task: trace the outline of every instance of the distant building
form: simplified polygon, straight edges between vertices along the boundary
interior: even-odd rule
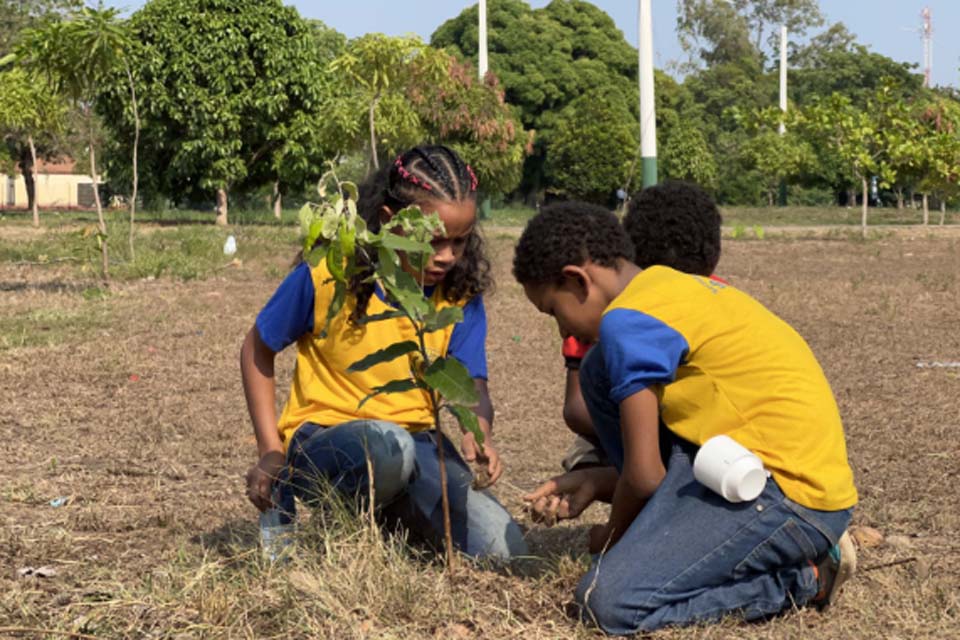
[[[65,158],[50,162],[38,160],[36,190],[39,208],[90,208],[94,206],[91,176],[75,173],[76,162],[71,159]],[[11,208],[26,209],[29,205],[25,179],[18,168],[15,174],[0,173],[0,208]]]

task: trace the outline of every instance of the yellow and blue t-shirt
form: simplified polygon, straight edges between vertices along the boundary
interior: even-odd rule
[[[658,394],[662,420],[673,433],[699,446],[714,435],[726,434],[759,456],[786,496],[805,507],[829,511],[849,508],[858,501],[848,460],[840,414],[827,379],[808,345],[795,330],[748,295],[731,286],[699,276],[683,273],[658,265],[641,271],[606,309],[600,327],[600,343],[611,384],[610,398],[618,403],[648,386]]]
[[[357,419],[374,419],[394,422],[414,432],[432,428],[433,420],[426,392],[420,389],[374,396],[358,410],[358,405],[375,387],[392,380],[410,378],[410,362],[404,357],[376,365],[362,372],[347,372],[347,368],[367,355],[402,340],[416,340],[414,327],[407,318],[393,318],[356,326],[348,320],[355,307],[355,297],[348,295],[345,304],[329,325],[326,337],[321,337],[334,287],[324,262],[313,268],[305,263],[298,265],[285,279],[257,317],[256,326],[263,342],[276,353],[296,341],[298,352],[289,398],[277,424],[285,445],[299,426],[307,422],[330,426]],[[455,304],[445,301],[438,286],[425,291],[439,308],[461,305],[464,313],[463,321],[425,335],[426,348],[434,357],[451,355],[463,363],[473,377],[487,379],[485,342],[487,326],[482,295]],[[392,309],[382,291],[378,287],[367,306],[367,314],[376,315]]]

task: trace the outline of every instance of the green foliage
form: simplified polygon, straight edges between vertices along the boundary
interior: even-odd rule
[[[638,148],[639,127],[625,102],[599,91],[585,94],[571,103],[560,115],[547,156],[545,174],[550,184],[556,185],[552,190],[570,197],[606,204],[613,200],[617,188],[629,182],[639,184],[638,176],[639,165],[635,160]]]
[[[431,297],[427,298],[417,280],[401,267],[401,253],[413,267],[422,269],[433,250],[431,240],[436,234],[445,232],[437,214],[425,215],[415,206],[398,212],[375,233],[370,231],[356,209],[356,185],[336,181],[337,189],[328,196],[322,186],[319,194],[325,200],[318,205],[306,204],[300,213],[304,258],[313,264],[325,259],[335,284],[333,302],[328,310],[327,325],[343,306],[347,293],[346,285],[359,271],[361,263],[374,265],[372,278],[389,294],[395,312],[365,317],[366,323],[402,316],[410,321],[415,331],[416,341],[401,341],[366,356],[350,366],[349,371],[362,371],[382,363],[405,357],[410,361],[410,377],[385,382],[361,402],[361,406],[374,395],[409,391],[420,387],[428,392],[436,425],[440,429],[439,414],[445,407],[455,416],[463,429],[473,434],[478,444],[482,445],[484,435],[471,408],[479,401],[474,381],[465,367],[456,358],[435,356],[427,351],[424,336],[463,319],[460,308],[437,308]]]
[[[636,89],[637,83],[636,50],[628,44],[610,17],[591,3],[580,0],[553,2],[540,9],[533,9],[523,0],[498,0],[489,2],[488,15],[490,67],[502,82],[506,102],[516,107],[523,127],[535,133],[530,155],[524,168],[523,187],[528,190],[554,189],[581,193],[586,187],[582,185],[573,187],[557,182],[557,175],[544,167],[556,136],[569,137],[569,128],[561,130],[569,113],[566,108],[586,93],[603,94],[613,103],[626,104],[635,122],[637,111]],[[433,46],[446,48],[475,66],[477,55],[477,6],[473,5],[439,27],[430,38]],[[605,192],[622,184],[622,176],[611,183],[607,166],[605,174],[591,179],[590,191],[596,192],[600,184]]]
[[[131,66],[142,111],[141,146],[151,151],[140,160],[145,192],[163,195],[175,202],[210,199],[216,189],[250,190],[273,180],[286,185],[301,185],[321,174],[323,159],[335,154],[336,146],[327,141],[325,102],[334,90],[324,65],[335,52],[322,50],[322,46],[338,47],[338,39],[300,18],[296,11],[277,0],[151,0],[130,18],[131,27],[138,33],[138,45]],[[124,98],[129,92],[126,74],[116,73],[103,91],[99,108],[120,144],[129,145],[133,137],[133,117]],[[123,158],[115,158],[114,172],[126,171]]]

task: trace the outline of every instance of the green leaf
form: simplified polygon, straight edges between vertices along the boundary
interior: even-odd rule
[[[466,367],[454,357],[445,357],[434,360],[423,374],[425,382],[451,404],[474,406],[479,400],[474,381]]]
[[[346,181],[341,184],[341,188],[345,191],[347,195],[353,202],[357,202],[359,198],[359,194],[358,189],[356,184],[352,182]]]
[[[425,332],[432,332],[457,323],[463,320],[463,311],[461,307],[451,306],[443,309],[438,312],[430,312],[424,319],[424,328]]]
[[[388,362],[408,353],[419,350],[418,343],[411,341],[404,341],[393,344],[369,354],[358,361],[350,365],[347,369],[348,372],[359,372],[364,371],[378,364]]]
[[[358,411],[369,400],[378,395],[386,393],[403,393],[418,388],[422,388],[422,384],[413,379],[397,379],[380,386],[374,388],[371,393],[366,396],[358,405]]]
[[[457,420],[462,430],[473,434],[478,446],[482,447],[484,442],[484,435],[476,415],[472,409],[467,406],[446,404],[444,406]]]
[[[423,297],[423,293],[412,276],[403,271],[398,271],[394,282],[385,279],[383,283],[388,293],[395,303],[408,315],[418,322],[428,315],[433,308],[431,303]]]
[[[359,322],[361,324],[367,324],[380,321],[397,318],[405,317],[405,314],[400,310],[395,310],[391,309],[391,310],[376,314],[364,315]]]
[[[325,259],[329,246],[321,244],[309,250],[306,250],[304,254],[304,259],[312,267],[316,267],[321,261]]]
[[[356,240],[356,228],[348,224],[341,228],[339,237],[341,250],[344,257],[351,259],[355,256]]]
[[[425,242],[392,233],[385,233],[381,239],[381,245],[390,249],[414,253],[422,253],[433,254],[433,248],[429,242]]]
[[[342,249],[339,243],[330,244],[326,257],[326,261],[327,267],[334,279],[339,283],[343,282],[345,279],[344,263]]]
[[[334,294],[328,307],[327,314],[324,327],[320,333],[320,338],[325,338],[331,322],[341,310],[346,298],[346,282],[336,281],[334,288]]]

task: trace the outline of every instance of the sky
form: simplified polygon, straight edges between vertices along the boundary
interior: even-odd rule
[[[922,64],[922,45],[919,30],[922,20],[919,12],[926,6],[931,9],[933,20],[933,85],[960,86],[960,38],[949,35],[955,25],[960,24],[960,3],[956,0],[820,0],[820,6],[829,24],[839,20],[872,50],[900,61]],[[292,0],[283,0],[294,5],[304,17],[319,19],[351,38],[370,32],[382,32],[392,36],[415,33],[427,40],[435,29],[445,21],[458,15],[464,8],[476,4],[476,0]],[[660,68],[667,67],[671,61],[681,61],[686,58],[675,35],[677,0],[652,0],[654,32],[655,65]],[[632,45],[637,45],[637,0],[590,0],[610,15]],[[114,6],[134,10],[144,2],[107,2]],[[544,7],[549,0],[528,0],[532,7]]]

